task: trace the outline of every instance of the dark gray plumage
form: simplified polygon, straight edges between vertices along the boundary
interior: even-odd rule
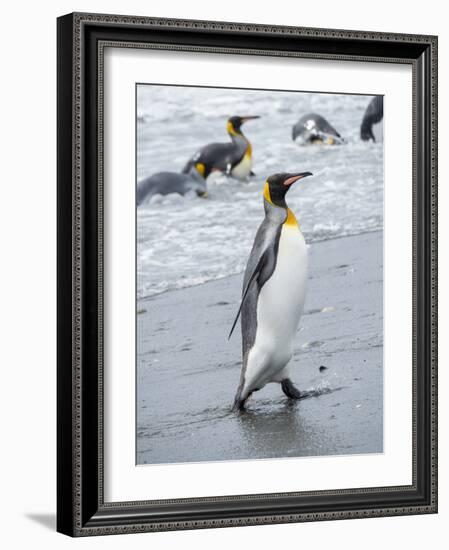
[[[345,142],[341,136],[337,131],[325,118],[318,114],[314,113],[310,113],[301,117],[292,129],[292,139],[303,145],[318,143],[339,144]]]
[[[240,176],[233,173],[234,168],[241,162],[248,151],[251,152],[251,146],[248,140],[241,131],[241,127],[246,121],[260,118],[257,116],[247,116],[243,117],[237,116],[233,116],[227,120],[227,129],[232,141],[225,143],[211,143],[204,146],[196,152],[186,164],[183,169],[183,173],[187,173],[194,167],[198,165],[202,166],[204,171],[203,175],[206,179],[212,171],[217,171],[242,179]]]
[[[240,398],[243,387],[248,355],[255,342],[257,327],[257,303],[260,290],[273,273],[275,268],[281,230],[287,214],[283,209],[277,208],[264,201],[265,217],[257,232],[244,275],[241,308],[239,312],[241,316],[242,350],[242,367],[240,380],[234,403],[234,408],[240,408]],[[259,275],[254,285],[250,279],[255,274]],[[237,314],[231,333],[238,319]],[[245,296],[245,288],[247,291]]]
[[[219,171],[225,173],[230,173],[233,167],[241,161],[247,149],[247,142],[245,138],[241,136],[233,136],[231,143],[212,143],[207,145],[202,148],[188,161],[183,170],[183,173],[187,173],[194,165],[199,163],[205,165],[205,178],[213,171]]]
[[[374,143],[376,140],[375,136],[373,132],[373,125],[374,125],[382,121],[383,117],[383,96],[375,96],[370,102],[367,107],[363,118],[360,130],[360,136],[363,141],[367,141],[372,140]]]
[[[206,181],[198,174],[194,170],[187,174],[172,172],[159,172],[139,182],[137,188],[136,197],[137,205],[140,205],[151,197],[157,194],[166,195],[172,193],[183,195],[191,191],[196,192],[199,196],[203,196],[207,195],[207,190]]]

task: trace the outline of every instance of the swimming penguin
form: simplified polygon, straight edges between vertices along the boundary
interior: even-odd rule
[[[289,398],[298,399],[305,395],[295,388],[289,376],[288,364],[292,356],[292,346],[304,305],[307,277],[307,251],[305,241],[293,212],[287,206],[285,196],[293,183],[302,178],[312,175],[309,171],[299,173],[281,173],[270,176],[265,183],[263,195],[265,217],[257,232],[252,250],[245,270],[241,303],[229,336],[230,337],[241,313],[242,347],[243,362],[239,386],[234,401],[234,410],[244,409],[245,402],[252,393],[264,387],[267,383],[274,382],[280,383],[283,391]]]
[[[344,143],[344,140],[334,127],[325,119],[321,116],[315,113],[311,113],[301,117],[292,129],[292,139],[300,145],[317,144],[325,144],[332,145]]]
[[[191,191],[196,192],[198,196],[207,197],[207,187],[205,179],[193,168],[188,174],[172,172],[161,172],[154,174],[138,183],[136,195],[137,205],[140,205],[151,197],[157,194],[166,195],[172,193],[183,195]]]
[[[233,116],[227,120],[227,130],[231,138],[231,142],[227,143],[211,143],[199,149],[187,163],[183,170],[185,174],[194,167],[206,179],[212,171],[217,171],[221,172],[240,180],[245,180],[252,174],[252,148],[251,144],[241,131],[241,126],[247,121],[260,118],[259,116]]]
[[[360,130],[360,136],[363,141],[367,141],[371,140],[374,142],[381,140],[383,132],[378,127],[383,119],[383,96],[375,96],[370,102],[367,107],[363,118]],[[378,134],[377,139],[375,134]]]

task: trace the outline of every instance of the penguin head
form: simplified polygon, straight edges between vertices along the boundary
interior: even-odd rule
[[[237,134],[241,134],[241,128],[242,124],[243,124],[249,120],[257,119],[261,116],[233,116],[228,119],[227,124],[227,130],[229,134],[233,135]]]
[[[299,173],[280,173],[269,176],[265,183],[263,195],[266,201],[275,206],[286,208],[285,196],[293,183],[305,177],[313,175],[311,172],[301,172]]]

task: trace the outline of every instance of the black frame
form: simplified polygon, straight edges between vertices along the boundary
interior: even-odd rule
[[[58,204],[58,336],[58,460],[57,531],[76,536],[338,519],[437,512],[437,145],[437,36],[428,36],[197,21],[89,14],[69,14],[58,19]],[[102,259],[103,228],[102,145],[102,49],[107,44],[122,47],[143,47],[242,54],[403,63],[411,64],[413,68],[413,267],[413,482],[412,486],[206,498],[159,501],[104,503],[102,471],[103,373],[102,343],[103,282]]]

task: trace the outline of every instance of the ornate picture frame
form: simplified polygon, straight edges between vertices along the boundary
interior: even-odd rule
[[[58,473],[57,531],[72,536],[81,536],[250,525],[430,513],[437,513],[437,37],[324,29],[76,13],[58,18],[58,203],[58,353]],[[412,430],[412,485],[314,491],[215,496],[154,500],[150,492],[144,501],[104,502],[104,379],[103,342],[104,280],[103,249],[104,240],[103,131],[104,48],[111,46],[119,48],[150,48],[173,51],[218,53],[222,55],[242,55],[406,64],[412,67],[413,143],[412,171],[413,175],[413,301]]]

